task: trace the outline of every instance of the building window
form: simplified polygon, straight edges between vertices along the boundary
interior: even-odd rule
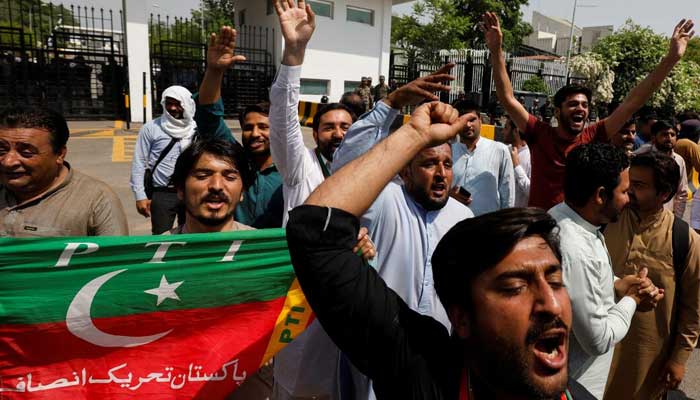
[[[316,15],[326,17],[333,19],[334,4],[332,2],[319,0],[308,0],[307,3],[309,4]]]
[[[329,95],[329,80],[309,79],[301,79],[301,84],[300,93],[303,95]]]
[[[349,92],[354,92],[360,84],[362,82],[358,81],[345,81],[344,84],[344,93]]]
[[[355,7],[349,6],[347,8],[347,21],[357,22],[374,26],[374,11],[372,10]]]
[[[244,9],[239,12],[239,25],[246,25],[246,10]]]

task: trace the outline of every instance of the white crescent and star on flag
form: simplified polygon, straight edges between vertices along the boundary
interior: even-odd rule
[[[121,269],[104,274],[90,281],[79,290],[69,305],[66,317],[66,324],[69,331],[75,336],[92,344],[102,347],[134,347],[144,345],[155,341],[169,334],[173,329],[146,336],[133,336],[113,335],[100,330],[95,326],[91,316],[91,309],[94,298],[105,283],[117,275],[127,271],[127,269]],[[175,291],[184,281],[169,283],[165,275],[162,275],[159,287],[143,291],[156,297],[156,306],[160,306],[166,299],[181,300]]]

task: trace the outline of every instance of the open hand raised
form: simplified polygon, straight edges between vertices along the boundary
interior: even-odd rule
[[[693,21],[689,19],[683,19],[675,26],[671,39],[669,52],[668,54],[676,61],[680,60],[686,51],[689,40],[694,36],[695,32],[693,29],[694,25]]]
[[[245,56],[235,54],[235,45],[237,33],[235,30],[228,26],[221,27],[218,35],[215,33],[211,33],[207,51],[207,67],[217,70],[225,70],[232,66],[235,62],[241,62],[246,60]]]
[[[501,30],[500,23],[496,13],[492,12],[487,12],[482,17],[482,21],[480,24],[480,28],[484,34],[485,39],[487,46],[492,53],[502,48],[503,34]]]
[[[315,21],[315,15],[310,6],[303,0],[299,0],[295,6],[295,0],[273,0],[276,13],[278,14],[281,29],[285,42],[286,47],[297,49],[305,47],[308,42],[311,38],[316,26]]]

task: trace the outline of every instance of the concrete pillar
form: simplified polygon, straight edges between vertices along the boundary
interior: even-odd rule
[[[381,43],[381,53],[379,59],[379,68],[378,75],[384,75],[387,79],[386,83],[388,84],[390,63],[391,43],[392,8],[392,0],[384,0],[382,10],[382,20],[380,21]]]
[[[150,64],[150,56],[148,22],[147,2],[140,0],[122,0],[126,24],[127,57],[128,61],[131,122],[146,122],[152,119],[151,79]],[[144,120],[144,101],[146,106],[145,121]],[[145,75],[145,97],[144,94],[144,73]]]

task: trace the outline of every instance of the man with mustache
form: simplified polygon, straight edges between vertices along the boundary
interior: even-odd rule
[[[277,10],[285,39],[285,57],[271,95],[272,109],[270,113],[272,154],[284,177],[285,203],[289,207],[300,205],[317,185],[330,175],[331,169],[327,162],[342,157],[339,165],[363,154],[377,141],[386,135],[400,108],[409,104],[417,104],[433,91],[446,89],[440,82],[451,79],[444,70],[394,92],[358,123],[353,135],[343,144],[345,151],[335,151],[351,125],[345,106],[330,104],[314,117],[314,137],[319,145],[315,153],[303,147],[297,116],[298,82],[285,81],[293,71],[298,78],[306,44],[315,29],[313,11],[303,0],[292,8],[287,2],[277,3]],[[448,198],[452,172],[449,145],[424,151],[403,173],[405,186],[392,185],[373,218],[374,224],[367,224],[375,244],[381,238],[383,246],[378,252],[377,264],[383,275],[391,274],[390,284],[415,308],[448,324],[447,318],[433,291],[429,257],[439,238],[456,222],[471,215],[468,209]],[[316,320],[305,332],[275,357],[275,399],[324,398],[337,399],[339,392],[346,392],[351,385],[360,399],[369,397],[366,379],[345,371],[351,367],[340,355],[338,349]],[[386,259],[394,260],[392,265],[383,266]],[[288,102],[284,109],[279,104],[283,99]],[[403,239],[394,240],[397,235]]]
[[[0,111],[0,237],[113,236],[128,235],[127,219],[118,197],[108,185],[96,179],[76,171],[66,160],[69,131],[65,118],[55,111],[41,107],[12,106]]]
[[[493,68],[497,96],[501,104],[523,134],[523,138],[528,142],[532,156],[532,175],[529,205],[547,209],[561,202],[564,196],[564,173],[567,153],[577,146],[595,141],[608,142],[621,128],[646,102],[659,87],[685,53],[689,39],[694,35],[693,21],[684,19],[675,27],[670,43],[669,51],[653,71],[630,92],[620,106],[608,117],[595,124],[586,126],[592,97],[590,89],[577,85],[566,85],[555,94],[553,102],[555,116],[559,125],[555,128],[531,115],[521,103],[515,98],[506,67],[502,46],[503,36],[497,15],[491,11],[484,15],[481,27],[484,32]]]
[[[660,120],[653,124],[651,128],[652,139],[650,143],[644,145],[634,152],[636,155],[643,154],[650,152],[660,152],[670,156],[675,160],[678,165],[681,172],[681,177],[677,188],[676,195],[665,204],[665,208],[671,211],[679,218],[683,218],[687,204],[688,188],[688,180],[685,160],[673,150],[677,140],[677,133],[675,125],[665,120]]]
[[[467,115],[467,125],[464,131],[459,133],[460,143],[452,144],[454,167],[454,179],[452,196],[464,204],[469,206],[476,216],[500,209],[513,207],[515,200],[515,188],[514,169],[511,156],[507,147],[502,143],[480,137],[481,123],[480,107],[476,103],[464,100],[456,102],[452,105],[463,115]],[[468,190],[469,196],[460,193],[460,189]]]
[[[669,156],[660,152],[648,152],[632,158],[630,172],[630,205],[622,214],[619,220],[608,225],[605,230],[605,237],[615,273],[619,276],[637,274],[640,269],[647,268],[649,277],[665,290],[666,295],[653,312],[635,312],[628,334],[615,348],[608,384],[605,395],[606,399],[628,398],[637,400],[662,399],[667,390],[676,390],[684,377],[686,364],[695,347],[700,330],[700,238],[683,220],[675,217],[671,211],[664,209],[664,203],[673,197],[681,177],[677,163]]]
[[[373,241],[377,247],[376,270],[389,287],[396,292],[411,309],[433,318],[449,328],[450,321],[434,289],[431,257],[438,242],[457,222],[474,216],[471,211],[450,196],[453,179],[453,151],[447,142],[437,146],[424,149],[405,165],[396,178],[388,184],[361,218],[361,225],[367,228]],[[448,64],[434,73],[411,82],[391,93],[351,127],[334,158],[333,171],[337,171],[353,160],[364,156],[370,149],[389,135],[391,124],[404,107],[418,104],[426,99],[438,100],[432,92],[450,90],[444,83],[454,78],[447,74],[454,65]],[[354,375],[355,391],[367,398],[369,384],[359,372]]]
[[[578,381],[598,399],[602,398],[610,367],[614,345],[622,340],[627,333],[635,311],[643,299],[652,305],[663,297],[663,291],[654,287],[646,276],[646,269],[640,269],[639,274],[615,280],[610,260],[600,228],[604,225],[618,220],[620,214],[629,201],[627,193],[629,186],[629,159],[621,150],[607,144],[587,144],[574,148],[567,157],[564,191],[566,200],[548,211],[559,224],[560,232],[563,276],[571,301],[573,317],[569,367],[570,376]]]
[[[293,264],[302,287],[317,317],[340,348],[360,370],[373,380],[377,399],[591,399],[591,395],[575,382],[567,380],[567,352],[571,310],[562,276],[555,221],[544,212],[536,209],[508,209],[465,220],[454,226],[440,241],[432,256],[435,288],[448,313],[453,335],[443,324],[414,310],[379,277],[378,273],[353,254],[351,243],[358,230],[360,219],[385,191],[393,178],[428,150],[444,147],[447,155],[450,148],[444,144],[465,127],[466,117],[459,118],[456,110],[447,104],[433,102],[418,107],[407,124],[374,146],[369,152],[345,165],[314,191],[305,204],[291,212],[287,232]]]
[[[231,143],[218,140],[204,140],[196,142],[182,152],[176,163],[173,175],[173,182],[179,199],[185,206],[185,222],[169,232],[172,234],[191,233],[204,233],[255,229],[234,220],[234,213],[238,204],[241,200],[245,189],[249,187],[254,178],[254,173],[242,147],[237,143]]]
[[[636,122],[632,119],[625,123],[618,133],[611,138],[611,143],[612,145],[621,149],[629,156],[627,157],[632,157],[634,150],[636,134]]]

